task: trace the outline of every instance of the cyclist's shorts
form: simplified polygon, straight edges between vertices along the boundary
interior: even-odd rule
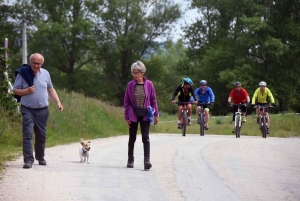
[[[256,103],[256,105],[268,105],[268,103]],[[265,108],[265,111],[268,112],[269,112],[269,108]],[[260,108],[260,111],[262,111],[262,108]]]
[[[183,106],[185,104],[178,104],[178,106]]]
[[[209,105],[203,105],[204,110],[205,110],[209,111]],[[199,106],[200,107],[202,106],[197,105],[197,108]]]
[[[234,113],[238,111],[238,106],[237,105],[233,105],[233,109],[232,112]],[[241,108],[241,112],[247,112],[247,109],[245,105],[242,105]]]

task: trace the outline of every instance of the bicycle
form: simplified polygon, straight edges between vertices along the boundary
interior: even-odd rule
[[[207,106],[211,104],[209,103],[199,103],[196,105],[201,107],[201,110],[198,115],[199,120],[197,118],[197,124],[199,121],[200,126],[200,136],[204,136],[205,132],[205,126],[206,122],[205,121],[205,117],[204,106]]]
[[[195,104],[191,102],[176,102],[176,104],[181,105],[183,105],[182,111],[181,126],[182,132],[182,136],[185,136],[186,134],[186,127],[188,123],[188,117],[187,115],[188,111],[187,104]]]
[[[254,108],[260,107],[261,109],[260,118],[259,116],[260,120],[260,127],[259,127],[261,131],[262,135],[262,138],[266,138],[267,137],[268,121],[268,117],[266,113],[266,108],[273,107],[269,105],[255,105]]]
[[[248,105],[244,103],[240,103],[238,104],[229,104],[232,106],[236,105],[237,107],[238,105],[238,110],[239,111],[235,112],[235,120],[234,125],[236,133],[236,138],[240,138],[240,133],[242,126],[242,117],[241,106],[246,106]]]

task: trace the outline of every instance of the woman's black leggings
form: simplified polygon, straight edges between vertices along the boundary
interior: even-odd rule
[[[131,122],[130,126],[132,127],[130,128],[129,129],[129,134],[128,151],[128,155],[129,157],[133,157],[134,155],[134,144],[136,140],[137,133],[138,127],[138,123],[140,123],[141,132],[142,136],[142,141],[144,145],[144,155],[145,157],[149,157],[150,155],[150,142],[149,138],[150,122],[148,121],[143,121],[143,117],[139,117],[137,122]]]

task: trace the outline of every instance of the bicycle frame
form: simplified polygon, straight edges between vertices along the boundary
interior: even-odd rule
[[[205,119],[205,115],[204,106],[209,105],[211,104],[208,103],[199,103],[196,105],[201,107],[201,110],[198,115],[199,119],[200,129],[200,136],[204,136],[205,134],[205,123],[206,125]]]
[[[241,103],[237,104],[232,104],[232,106],[234,105],[238,106],[238,110],[239,111],[235,112],[235,120],[234,124],[236,132],[236,138],[240,138],[240,133],[242,125],[242,116],[241,107],[242,105],[247,106],[244,104]]]
[[[188,111],[187,104],[194,104],[190,102],[175,102],[179,105],[183,105],[182,108],[182,115],[181,122],[182,136],[185,136],[186,134],[186,129],[188,121],[188,117],[187,115]]]
[[[266,111],[267,110],[265,109],[270,107],[270,105],[255,105],[255,108],[259,107],[261,109],[260,114],[260,128],[262,135],[263,138],[266,138],[267,134],[267,127],[268,119],[268,115]]]

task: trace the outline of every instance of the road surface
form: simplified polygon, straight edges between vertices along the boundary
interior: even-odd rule
[[[151,150],[151,160],[153,167],[148,171],[143,170],[143,148],[140,134],[137,139],[135,149],[135,161],[133,169],[126,168],[127,160],[127,148],[128,136],[123,136],[91,140],[90,164],[80,163],[78,151],[80,144],[78,143],[47,148],[45,158],[48,166],[39,166],[36,161],[31,169],[23,169],[22,157],[14,161],[7,163],[6,171],[0,183],[0,200],[44,201],[90,200],[117,201],[127,200],[138,201],[146,201],[150,200],[161,201],[171,200],[176,201],[187,200],[216,201],[280,201],[285,200],[300,201],[300,138],[266,138],[241,136],[240,140],[232,136],[205,135],[207,136],[189,135],[183,137],[178,134],[150,134]]]

